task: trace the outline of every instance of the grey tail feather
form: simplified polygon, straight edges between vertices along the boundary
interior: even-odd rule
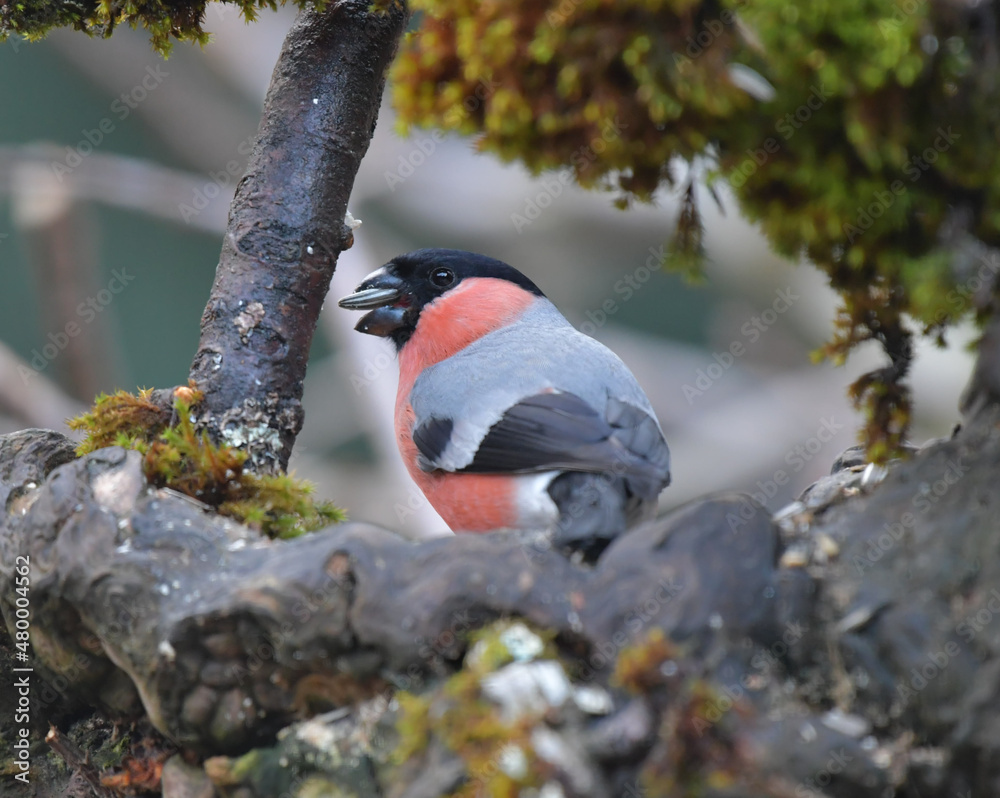
[[[670,483],[670,458],[669,449],[654,418],[638,408],[625,402],[610,397],[607,407],[607,421],[614,430],[613,437],[634,459],[627,471],[629,493],[637,495],[644,501],[655,501],[661,490]]]
[[[612,540],[624,532],[628,524],[629,499],[623,479],[618,476],[609,482],[600,474],[581,472],[566,472],[557,477],[550,483],[548,491],[559,510],[559,517],[553,538],[553,546],[569,553],[580,551],[586,561],[594,561]]]

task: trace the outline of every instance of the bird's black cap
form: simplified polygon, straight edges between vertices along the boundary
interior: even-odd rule
[[[432,248],[418,250],[396,257],[364,280],[353,294],[340,300],[339,305],[347,309],[370,310],[356,326],[359,331],[391,338],[399,350],[412,335],[424,307],[468,278],[494,278],[509,281],[537,296],[545,296],[530,279],[508,264],[486,256],[461,250]]]

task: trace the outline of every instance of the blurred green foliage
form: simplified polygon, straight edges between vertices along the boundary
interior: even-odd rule
[[[893,453],[908,424],[910,400],[904,383],[912,344],[903,318],[910,315],[924,332],[936,334],[974,309],[966,286],[984,267],[971,253],[977,244],[1000,245],[1000,124],[1000,75],[992,4],[958,5],[940,0],[848,0],[790,4],[784,0],[588,0],[480,2],[473,0],[413,0],[422,22],[408,37],[392,73],[393,98],[403,126],[437,127],[477,136],[477,146],[506,160],[520,160],[535,172],[570,166],[580,186],[613,190],[618,205],[650,200],[661,186],[686,192],[672,253],[675,264],[688,269],[701,253],[700,222],[689,173],[677,174],[677,159],[706,158],[714,180],[727,180],[745,216],[757,222],[778,252],[794,257],[804,254],[828,273],[844,300],[834,337],[823,353],[840,360],[859,342],[877,339],[890,355],[890,366],[861,379],[851,390],[870,415],[865,437],[876,459]]]
[[[878,340],[889,355],[889,366],[860,379],[851,390],[870,418],[864,436],[876,460],[894,453],[909,423],[910,397],[904,382],[912,346],[908,317],[924,332],[940,337],[946,327],[975,310],[973,282],[998,271],[982,252],[1000,242],[1000,61],[993,3],[957,4],[939,0],[826,0],[811,3],[764,0],[411,0],[416,19],[392,70],[392,94],[402,128],[438,128],[476,136],[479,149],[525,164],[534,172],[569,167],[581,187],[612,190],[618,206],[650,201],[661,187],[683,192],[683,207],[668,257],[674,265],[695,273],[703,244],[694,170],[682,167],[699,159],[709,164],[709,182],[728,181],[744,214],[760,226],[778,252],[794,257],[806,255],[829,275],[843,299],[834,337],[822,353],[839,360],[861,341]],[[55,24],[106,35],[120,22],[150,28],[154,48],[166,52],[171,38],[205,40],[200,24],[205,2],[138,2],[57,3],[32,1],[0,7],[0,36],[12,31],[34,38]],[[237,4],[248,18],[274,0],[242,0]]]
[[[165,56],[169,54],[174,40],[196,42],[203,45],[209,41],[209,34],[202,28],[207,0],[54,0],[26,0],[0,4],[0,42],[11,33],[19,34],[29,40],[41,39],[52,29],[58,27],[71,27],[89,34],[104,37],[110,36],[118,24],[126,24],[133,28],[142,27],[149,31],[153,48]],[[277,10],[277,0],[239,0],[232,4],[237,6],[248,22],[254,21],[261,9]],[[323,2],[311,2],[312,7],[323,7]],[[297,0],[297,5],[304,7],[307,0]]]

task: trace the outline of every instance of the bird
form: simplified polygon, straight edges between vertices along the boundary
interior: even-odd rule
[[[655,514],[658,496],[670,481],[670,451],[648,398],[621,359],[601,343],[577,330],[527,276],[504,262],[473,252],[434,248],[402,254],[367,276],[353,293],[339,301],[340,308],[367,311],[354,328],[359,332],[390,339],[398,355],[399,377],[394,423],[398,448],[409,473],[437,512],[455,533],[479,533],[502,529],[543,536],[544,546],[594,562],[612,540]]]

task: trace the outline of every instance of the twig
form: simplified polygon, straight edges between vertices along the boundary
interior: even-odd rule
[[[217,234],[225,230],[227,209],[223,193],[193,213],[188,210],[195,195],[203,195],[206,184],[206,176],[168,168],[144,159],[108,153],[92,153],[62,177],[60,185],[76,201],[94,201]],[[32,144],[23,146],[0,146],[0,196],[14,191],[14,174],[25,164],[38,164],[50,171],[52,162],[60,163],[66,152],[50,145]]]
[[[108,317],[103,313],[95,313],[89,318],[79,310],[85,300],[100,296],[94,247],[94,225],[87,222],[69,187],[54,174],[49,166],[34,162],[24,162],[15,167],[12,180],[13,218],[23,235],[30,264],[36,276],[45,327],[43,340],[38,349],[56,353],[45,356],[46,362],[57,359],[57,365],[66,376],[72,391],[78,397],[91,397],[103,389],[110,389],[117,380],[121,359],[120,350],[108,327]]]
[[[0,341],[0,406],[10,412],[20,421],[30,426],[67,432],[64,426],[65,419],[83,413],[84,407],[67,396],[41,372],[36,371]]]
[[[50,729],[45,738],[45,742],[64,760],[71,770],[78,772],[89,783],[94,794],[100,798],[114,798],[113,793],[102,785],[99,772],[89,761],[89,757],[70,739],[61,734],[56,727],[50,725]]]

